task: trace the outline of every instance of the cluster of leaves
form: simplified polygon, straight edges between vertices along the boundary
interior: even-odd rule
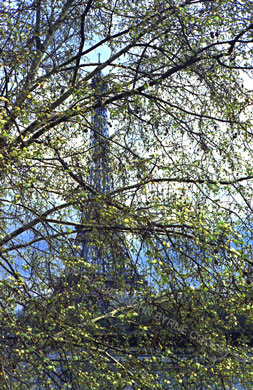
[[[252,1],[213,0],[153,0],[147,1],[107,0],[56,0],[40,1],[21,0],[1,2],[0,91],[0,257],[1,274],[0,295],[0,384],[3,389],[104,389],[119,388],[162,389],[231,388],[240,382],[246,390],[252,388],[252,244],[250,234],[252,223],[251,115],[252,97],[248,85],[252,70]],[[110,132],[106,145],[106,159],[114,186],[105,194],[94,187],[96,173],[90,169],[95,150],[90,138],[95,110],[102,107],[108,111]],[[92,264],[80,256],[76,236],[79,231],[104,253],[112,250],[112,236],[127,249],[127,256],[119,255],[119,266],[113,268],[113,286],[107,287],[97,264]],[[100,96],[96,95],[90,81],[102,71],[107,88]],[[123,256],[126,270],[135,270],[138,283],[132,284],[124,277],[120,263]],[[146,300],[156,308],[143,315]],[[124,293],[129,298],[126,305],[119,296]],[[202,337],[190,338],[191,331]],[[178,324],[188,330],[180,333]],[[100,50],[101,62],[96,59]]]

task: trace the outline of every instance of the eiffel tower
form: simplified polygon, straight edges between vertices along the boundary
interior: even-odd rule
[[[89,186],[93,188],[94,193],[90,194],[88,203],[86,207],[82,212],[82,222],[95,227],[90,232],[84,232],[80,229],[77,233],[76,240],[76,244],[79,248],[80,257],[85,261],[95,266],[97,275],[102,276],[105,286],[115,288],[122,282],[130,288],[140,282],[140,277],[133,266],[133,262],[129,251],[126,244],[124,235],[110,229],[109,226],[118,225],[116,216],[106,217],[108,206],[104,203],[102,198],[113,189],[113,182],[112,171],[110,161],[110,148],[108,140],[109,136],[107,110],[103,103],[106,93],[106,84],[101,71],[92,79],[91,86],[94,92],[96,102],[98,103],[91,120],[90,144],[91,152],[88,181]],[[101,201],[97,200],[98,195]]]

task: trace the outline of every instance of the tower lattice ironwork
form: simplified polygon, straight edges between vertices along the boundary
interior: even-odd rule
[[[138,275],[133,266],[128,248],[127,248],[124,235],[108,228],[110,226],[117,225],[117,218],[108,212],[108,205],[102,200],[105,195],[113,189],[113,180],[110,159],[109,136],[107,110],[103,103],[106,92],[106,85],[102,74],[100,71],[92,81],[91,85],[93,89],[96,101],[98,103],[91,120],[91,129],[90,138],[91,156],[89,166],[88,184],[94,189],[94,193],[90,194],[89,200],[87,206],[82,213],[82,222],[95,227],[88,232],[82,232],[81,230],[77,233],[76,242],[79,248],[81,257],[90,264],[95,265],[98,274],[102,275],[104,280],[107,285],[115,285],[115,281],[120,279],[131,285],[136,284],[139,279]]]

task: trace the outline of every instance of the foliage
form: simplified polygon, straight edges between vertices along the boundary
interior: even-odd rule
[[[252,73],[252,1],[213,0],[152,0],[148,1],[60,0],[37,1],[22,0],[1,2],[0,99],[0,170],[1,320],[1,389],[196,389],[200,388],[231,389],[241,382],[245,389],[252,389],[252,298],[251,185],[252,177],[250,139],[252,122],[251,113],[252,97],[248,84]],[[119,267],[113,270],[114,287],[109,290],[97,267],[80,256],[76,239],[77,230],[89,235],[95,244],[105,251],[114,236],[124,241],[130,255],[125,268],[137,271],[147,281],[130,286]],[[101,106],[108,109],[110,132],[107,151],[114,187],[107,193],[98,192],[89,179],[93,149],[90,140],[94,111]],[[91,87],[91,81],[102,70],[107,88],[99,98]],[[127,289],[130,298],[126,305],[121,298]],[[87,219],[87,212],[91,207],[97,212]]]

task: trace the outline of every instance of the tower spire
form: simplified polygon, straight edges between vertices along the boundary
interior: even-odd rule
[[[106,84],[101,71],[93,78],[91,83],[94,93],[96,103],[96,107],[92,116],[91,123],[90,143],[91,147],[91,161],[89,165],[89,176],[88,180],[90,185],[96,190],[103,193],[109,192],[112,188],[112,180],[109,157],[109,149],[108,140],[109,136],[108,121],[107,110],[104,104],[106,89]]]
[[[95,225],[91,232],[86,232],[78,231],[76,240],[80,250],[80,255],[87,262],[96,266],[98,273],[102,275],[104,282],[109,286],[114,284],[116,279],[124,279],[127,283],[137,277],[133,270],[129,271],[130,255],[125,242],[125,237],[107,228],[113,224],[117,224],[116,216],[110,216],[110,210],[108,204],[102,201],[103,195],[105,195],[113,189],[113,182],[110,163],[110,153],[108,139],[109,135],[108,126],[107,110],[104,105],[104,101],[106,94],[106,84],[101,71],[99,71],[92,81],[91,85],[93,89],[96,103],[94,112],[92,116],[91,123],[90,141],[91,149],[91,157],[89,165],[89,173],[88,182],[94,189],[97,194],[90,194],[90,200],[82,215],[82,222],[86,224]]]

